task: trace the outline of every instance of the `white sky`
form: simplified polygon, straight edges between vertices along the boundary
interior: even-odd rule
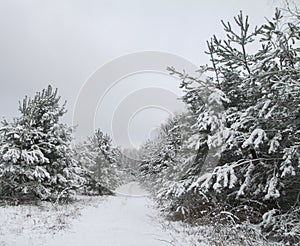
[[[67,107],[69,111],[63,120],[71,124],[73,111],[77,96],[83,84],[89,76],[103,64],[117,57],[134,52],[149,50],[169,52],[183,57],[198,65],[208,63],[208,57],[203,53],[206,49],[206,41],[214,34],[220,36],[223,30],[219,20],[231,21],[240,10],[249,15],[251,24],[262,24],[265,16],[272,17],[274,8],[283,5],[283,1],[275,0],[211,0],[207,1],[195,0],[180,1],[176,0],[127,1],[75,0],[0,0],[0,76],[1,81],[0,100],[0,115],[10,119],[17,114],[18,101],[26,95],[31,95],[45,87],[49,83],[58,88],[61,96],[68,101]],[[133,76],[126,79],[121,87],[116,89],[114,96],[120,100],[106,98],[104,103],[106,107],[101,109],[107,117],[96,116],[96,121],[103,130],[109,133],[109,120],[110,104],[120,103],[121,98],[133,90],[143,87],[160,85],[176,92],[176,83],[169,83],[170,78],[166,79],[162,76],[145,75]],[[148,110],[136,116],[136,120],[132,120],[130,128],[130,137],[134,143],[139,145],[168,114],[159,110]]]

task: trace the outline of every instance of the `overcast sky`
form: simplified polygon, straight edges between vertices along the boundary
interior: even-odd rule
[[[222,35],[222,27],[219,20],[231,21],[236,14],[241,10],[250,17],[250,22],[254,25],[263,23],[265,16],[271,17],[276,6],[282,5],[282,1],[270,0],[210,0],[206,1],[196,0],[181,1],[177,0],[126,1],[76,0],[0,0],[0,73],[1,79],[0,102],[0,115],[9,119],[17,115],[18,100],[22,99],[25,95],[32,95],[50,83],[55,87],[59,87],[59,92],[63,99],[67,100],[68,113],[63,120],[71,125],[75,102],[82,86],[89,76],[105,63],[123,55],[146,50],[167,52],[181,56],[197,65],[208,63],[208,57],[203,53],[206,49],[206,42],[213,34]],[[102,113],[96,113],[96,122],[106,132],[110,133],[109,124],[111,120],[110,105],[120,103],[122,96],[138,88],[155,87],[160,86],[179,94],[176,83],[171,78],[150,74],[127,77],[111,94],[112,100],[106,97],[102,109]],[[137,145],[152,133],[150,132],[165,119],[169,113],[160,109],[148,109],[138,112],[132,119],[128,130],[131,140]]]

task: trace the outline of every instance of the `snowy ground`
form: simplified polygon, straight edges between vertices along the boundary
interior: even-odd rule
[[[42,202],[37,205],[2,206],[0,206],[0,246],[37,245],[43,245],[51,236],[59,231],[67,229],[81,214],[83,209],[92,205],[95,203],[96,198],[81,197],[79,201],[71,204],[61,205],[46,202]],[[98,202],[99,198],[97,198]]]
[[[71,246],[81,245],[130,246],[140,245],[147,246],[182,245],[192,245],[174,241],[174,236],[171,228],[168,224],[164,224],[163,219],[159,217],[158,212],[154,209],[152,200],[148,197],[146,192],[135,182],[122,186],[116,190],[116,196],[87,198],[81,198],[81,201],[73,204],[65,205],[54,205],[50,203],[43,202],[38,206],[28,205],[0,207],[0,246],[60,246],[58,245]]]
[[[131,183],[117,189],[117,196],[109,197],[96,208],[90,208],[85,210],[82,217],[74,225],[69,232],[56,235],[46,246],[73,245],[100,245],[141,246],[162,246],[170,244],[171,239],[168,233],[167,234],[155,219],[157,215],[155,210],[148,205],[152,202],[146,197],[145,191],[140,188],[136,183]]]

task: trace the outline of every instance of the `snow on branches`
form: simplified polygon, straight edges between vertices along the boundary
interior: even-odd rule
[[[199,68],[200,77],[192,77],[184,72],[179,72],[174,68],[169,68],[170,73],[180,78],[184,93],[182,100],[186,103],[188,110],[184,117],[188,116],[191,121],[185,123],[189,126],[181,129],[181,135],[187,136],[176,147],[186,146],[185,152],[177,152],[171,163],[163,166],[163,160],[157,159],[155,172],[150,175],[154,181],[159,176],[160,199],[170,197],[174,201],[168,203],[170,211],[187,211],[194,216],[203,202],[212,207],[238,207],[246,205],[251,207],[248,212],[256,210],[249,218],[266,221],[266,225],[272,222],[273,211],[279,211],[283,216],[292,205],[299,208],[300,172],[300,85],[299,12],[290,11],[283,16],[282,11],[276,10],[274,17],[260,27],[250,30],[249,18],[241,13],[234,19],[235,25],[223,22],[226,37],[223,41],[215,36],[209,41],[207,54],[210,56],[211,66],[203,66]],[[145,163],[151,163],[156,154],[166,147],[167,141],[151,142],[156,151],[149,154]],[[247,52],[254,43],[261,47],[252,53]],[[168,170],[178,170],[182,171],[172,175]],[[206,79],[200,79],[202,74],[206,75]],[[165,134],[164,139],[168,138],[171,134]],[[207,203],[203,194],[210,199]]]
[[[11,122],[3,121],[0,131],[0,195],[20,197],[24,196],[32,196],[39,199],[54,199],[68,196],[70,192],[82,183],[83,179],[82,175],[85,171],[81,168],[73,157],[73,151],[71,147],[71,128],[59,122],[60,117],[65,113],[64,107],[59,105],[60,96],[57,96],[57,90],[53,91],[50,85],[47,89],[37,93],[33,99],[26,97],[20,107],[21,116],[15,119]]]

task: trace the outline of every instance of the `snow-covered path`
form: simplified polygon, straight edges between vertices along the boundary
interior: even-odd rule
[[[169,234],[165,232],[157,220],[157,212],[151,206],[151,202],[146,193],[137,183],[133,182],[123,186],[116,190],[117,196],[108,197],[100,203],[98,207],[90,207],[85,210],[79,220],[71,227],[69,231],[54,236],[46,245],[49,246],[90,246],[94,245],[105,246],[163,246],[170,245],[171,238]]]

